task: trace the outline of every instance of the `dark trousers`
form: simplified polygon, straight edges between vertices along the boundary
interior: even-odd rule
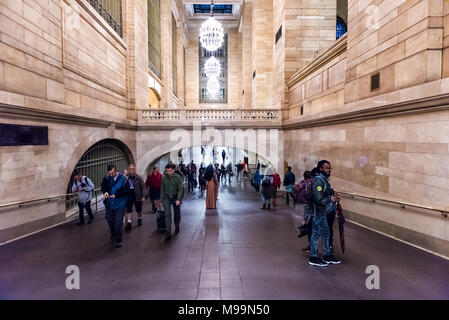
[[[294,204],[295,202],[295,200],[293,196],[292,192],[286,192],[286,203],[289,204],[289,197],[291,197]]]
[[[93,220],[94,218],[91,208],[91,201],[89,201],[85,203],[78,203],[79,211],[79,221],[84,224],[84,207],[89,217],[89,220]]]
[[[194,186],[194,180],[193,178],[189,178],[188,181],[188,192],[193,192]]]
[[[336,215],[336,211],[333,211],[327,214],[327,221],[329,228],[329,244],[331,252],[333,251],[333,226],[335,219]]]
[[[114,239],[117,243],[122,242],[123,226],[123,220],[126,209],[126,206],[123,207],[118,209],[113,210],[111,209],[105,208],[105,217],[108,223],[111,233],[112,239]]]
[[[172,217],[171,216],[171,207],[173,207],[174,215],[174,222],[175,226],[179,225],[181,220],[180,205],[178,207],[176,204],[176,200],[170,199],[164,199],[163,202],[165,218],[165,222],[166,226],[168,232],[171,232]]]

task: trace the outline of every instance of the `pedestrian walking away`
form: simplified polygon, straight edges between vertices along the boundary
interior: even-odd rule
[[[206,197],[206,209],[216,209],[216,201],[218,197],[218,180],[213,168],[212,164],[206,168],[206,173],[205,171],[204,177],[206,181],[206,188],[207,192]]]
[[[271,210],[271,206],[273,195],[275,191],[275,189],[272,183],[273,179],[272,176],[265,175],[261,182],[262,190],[262,197],[263,205],[261,209],[264,209]]]
[[[288,170],[284,177],[284,184],[286,195],[286,203],[288,206],[289,202],[289,198],[291,197],[293,201],[294,204],[295,202],[295,200],[292,193],[293,191],[293,186],[295,182],[295,178],[296,179],[291,167],[289,165],[287,169]]]

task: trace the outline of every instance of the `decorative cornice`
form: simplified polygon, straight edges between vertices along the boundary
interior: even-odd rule
[[[305,120],[302,118],[284,121],[278,120],[209,120],[203,121],[199,120],[146,120],[139,124],[136,121],[115,119],[108,120],[52,111],[40,110],[22,106],[17,106],[6,104],[0,104],[0,116],[7,118],[18,118],[81,125],[103,127],[108,127],[114,124],[116,128],[128,130],[140,131],[145,130],[172,130],[175,128],[192,129],[194,122],[201,121],[202,127],[213,127],[218,129],[243,128],[275,129],[284,130],[290,130],[333,125],[352,122],[369,120],[434,112],[449,110],[449,93],[426,98],[375,107],[364,110],[359,110]]]
[[[324,117],[313,119],[294,122],[284,123],[283,128],[285,130],[301,129],[313,127],[334,125],[344,123],[393,117],[441,111],[449,110],[449,93],[442,95],[393,104],[385,105],[364,110],[360,110]]]
[[[314,72],[319,69],[327,63],[340,55],[347,50],[347,33],[339,39],[329,48],[320,55],[311,63],[306,66],[293,75],[288,82],[288,87],[290,88]]]
[[[105,120],[96,118],[92,118],[76,115],[75,114],[69,115],[65,113],[60,113],[52,111],[34,109],[21,106],[17,106],[0,103],[0,116],[6,117],[21,118],[62,123],[102,127],[108,127],[115,123],[116,128],[129,129],[136,130],[137,126],[135,121],[127,121],[128,123],[112,120]]]

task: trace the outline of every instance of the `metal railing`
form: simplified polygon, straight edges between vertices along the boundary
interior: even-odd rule
[[[442,209],[438,208],[434,208],[429,206],[420,205],[411,203],[398,201],[380,197],[375,197],[364,195],[357,194],[353,193],[343,192],[337,191],[337,193],[341,195],[345,195],[351,197],[352,199],[359,198],[367,199],[373,202],[379,201],[400,205],[404,210],[406,207],[410,207],[422,209],[431,211],[440,212],[441,214],[444,218],[448,218],[449,211],[447,210]]]
[[[15,202],[4,204],[0,204],[0,209],[7,207],[12,207],[16,206],[20,208],[25,205],[44,201],[49,202],[56,199],[65,200],[67,206],[68,201],[69,202],[77,202],[77,199],[78,193],[67,193],[69,194],[64,194],[41,198]],[[95,212],[98,212],[98,203],[101,190],[100,188],[93,190],[93,198],[95,198]]]
[[[111,27],[117,33],[122,37],[122,4],[121,0],[115,1],[93,0],[87,0],[89,3],[101,16]]]

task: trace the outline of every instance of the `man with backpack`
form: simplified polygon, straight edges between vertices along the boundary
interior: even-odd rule
[[[94,220],[94,217],[91,208],[91,204],[92,194],[95,187],[91,180],[87,177],[82,175],[80,171],[75,170],[73,174],[74,178],[74,182],[72,188],[72,192],[78,192],[79,221],[76,225],[84,225],[84,208],[89,216],[88,225]]]
[[[288,165],[287,172],[284,178],[284,184],[286,195],[286,203],[288,206],[289,202],[289,198],[291,197],[293,201],[294,204],[295,202],[295,200],[293,194],[292,195],[293,190],[293,186],[295,182],[295,178],[296,179],[294,174],[291,170],[293,169],[289,166]]]
[[[261,209],[264,210],[264,209],[271,210],[271,204],[273,196],[273,194],[275,191],[275,189],[272,184],[272,177],[268,175],[266,175],[262,180],[261,184],[262,188],[262,197],[263,205]]]
[[[317,174],[314,179],[312,187],[314,215],[312,225],[312,234],[310,242],[310,253],[309,264],[316,266],[326,266],[329,264],[338,264],[342,262],[333,255],[330,249],[329,243],[330,235],[330,230],[327,219],[327,215],[330,214],[336,210],[336,203],[340,201],[340,197],[333,190],[328,180],[331,172],[331,166],[329,161],[325,160],[320,160],[317,165]],[[323,238],[324,256],[322,260],[318,255],[317,247],[320,238]]]
[[[101,190],[104,194],[105,216],[111,231],[111,240],[116,242],[116,247],[122,247],[123,220],[127,203],[129,191],[129,187],[128,178],[121,173],[118,172],[115,165],[111,164],[107,166],[108,174],[103,179],[101,186]]]
[[[171,227],[172,223],[171,214],[171,207],[173,206],[174,215],[175,233],[179,233],[179,226],[181,219],[181,215],[180,210],[181,202],[184,192],[182,181],[181,177],[174,173],[175,168],[175,164],[168,164],[166,167],[166,172],[162,178],[161,189],[161,201],[163,205],[165,212],[165,222],[167,230],[166,233],[166,240],[170,240],[172,236],[171,233]]]

